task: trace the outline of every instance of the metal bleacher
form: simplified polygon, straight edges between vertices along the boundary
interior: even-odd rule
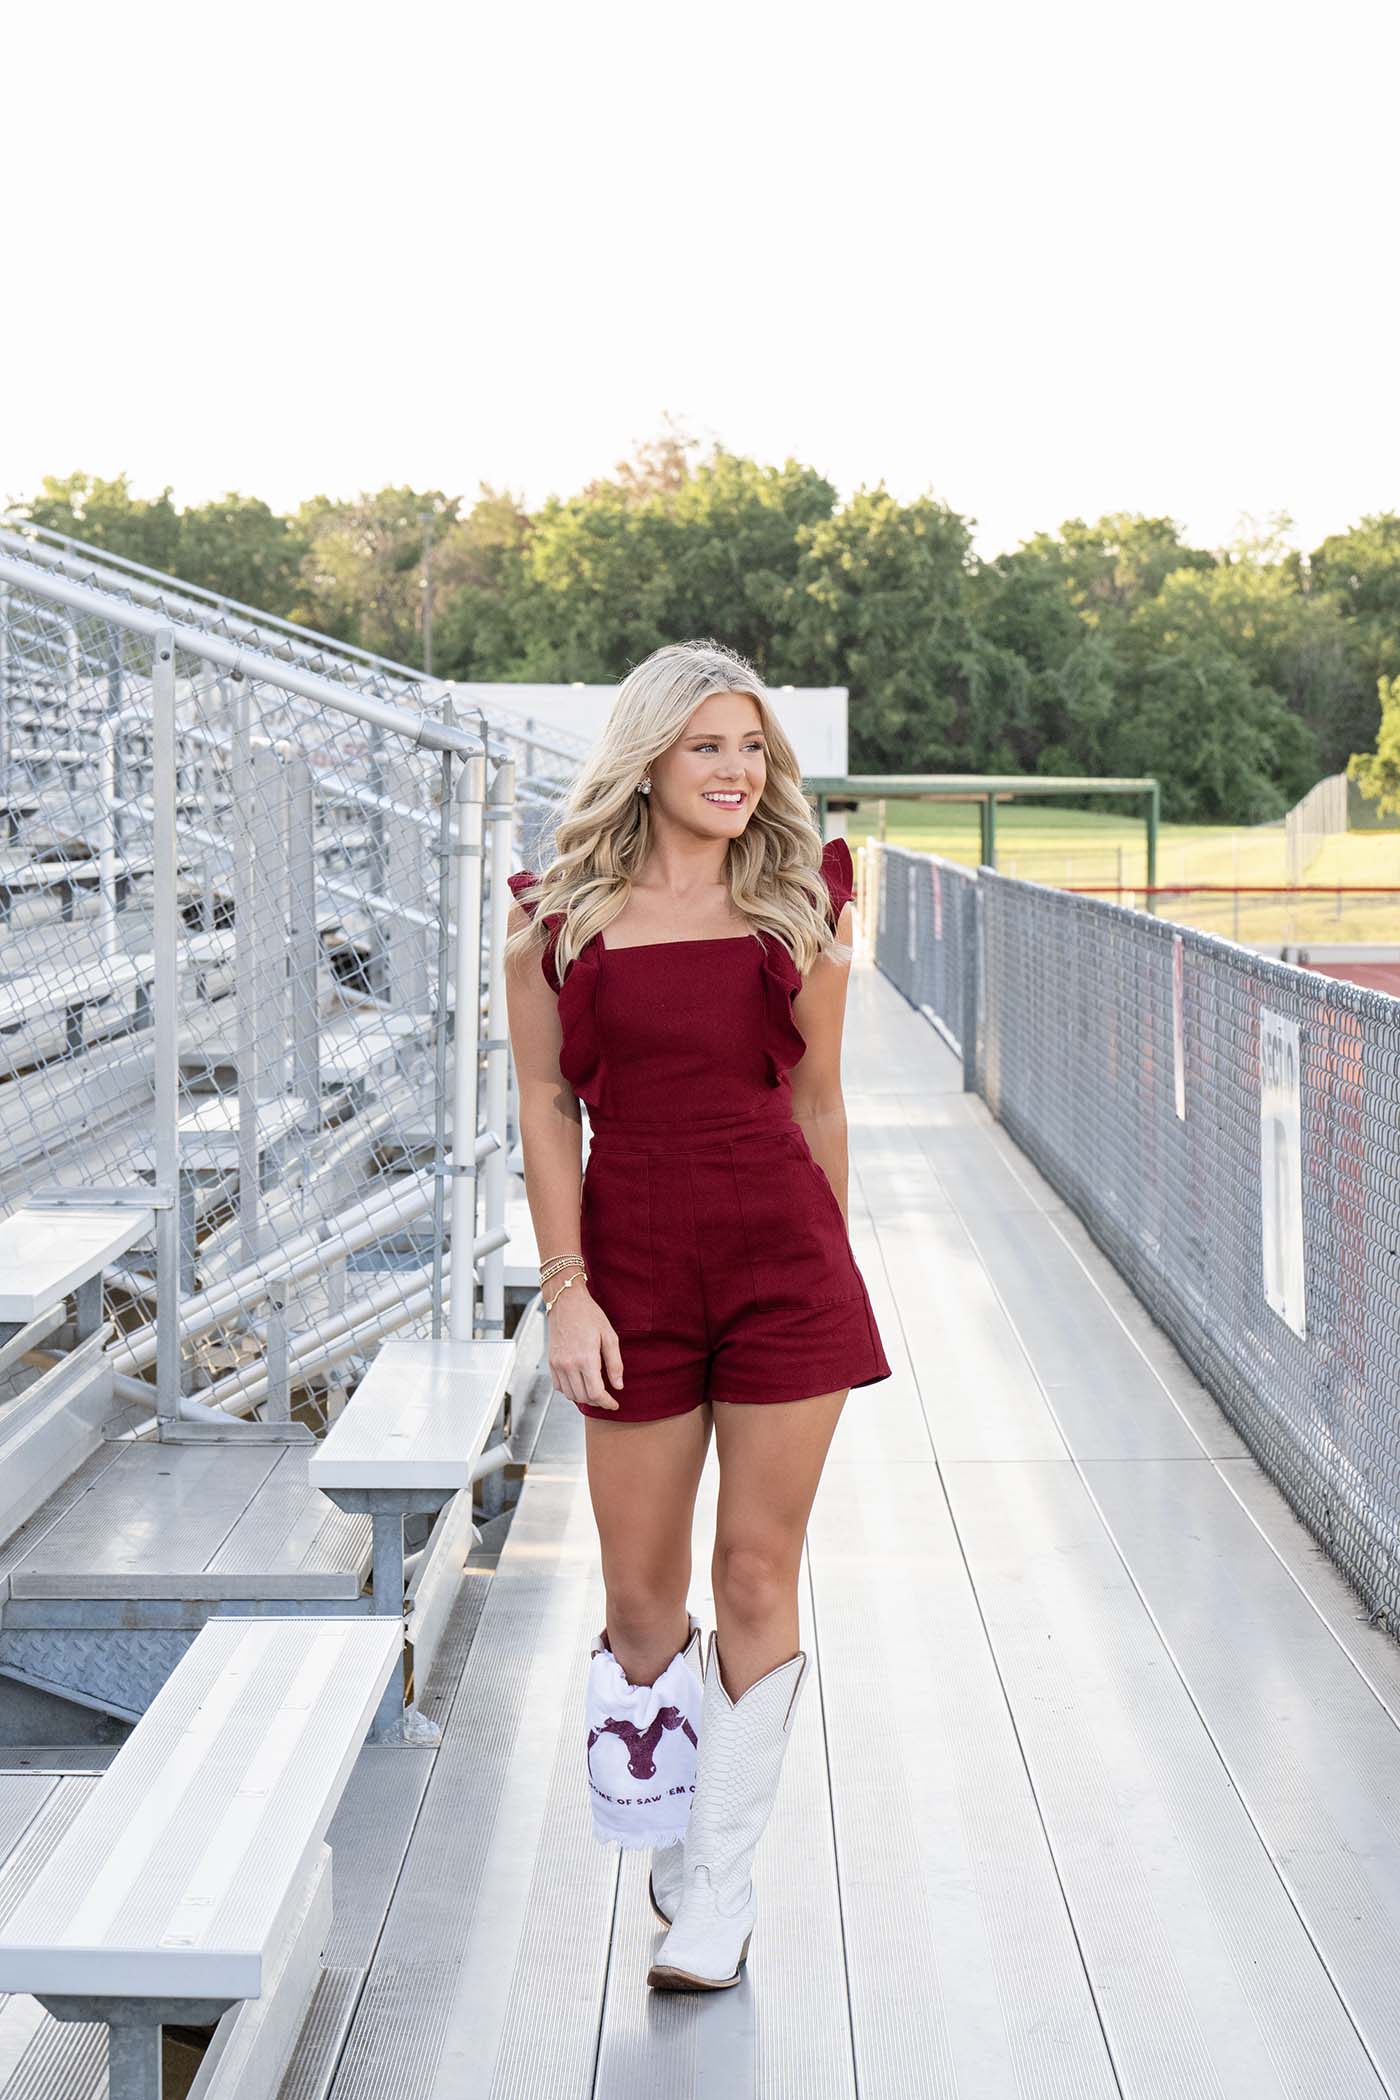
[[[506,1160],[512,1134],[500,950],[516,824],[546,809],[573,744],[512,717],[457,728],[448,688],[68,543],[0,534],[0,764],[7,837],[0,943],[0,1809],[0,2091],[7,2100],[148,2100],[192,2074],[198,2100],[263,2100],[280,2084],[338,1919],[321,1834],[364,1746],[416,1747],[437,1737],[427,1697],[473,1545],[509,1511],[505,1484],[524,1473],[545,1330],[526,1248],[504,1251],[522,1203]],[[299,1801],[291,1852],[257,1850]],[[112,1899],[72,1900],[86,1871]],[[336,1686],[324,1727],[317,1688]]]
[[[118,906],[97,809],[97,895],[28,894],[0,931],[0,979],[153,955],[149,1006],[53,1028],[0,1084],[1,1178],[13,1273],[0,1292],[0,1994],[0,2100],[464,2100],[1354,2100],[1400,2092],[1400,1681],[1393,1212],[1398,1005],[1119,910],[873,845],[860,858],[862,930],[845,1035],[851,1234],[895,1375],[847,1400],[808,1528],[798,1608],[813,1668],[756,1868],[759,1914],[743,1982],[717,1994],[652,1994],[647,1859],[594,1841],[583,1771],[583,1677],[605,1606],[579,1413],[551,1388],[492,981],[503,914],[459,891],[452,924],[481,923],[481,976],[441,977],[427,927],[395,910],[441,754],[379,746],[361,775],[343,727],[318,839],[346,790],[369,812],[369,841],[276,869],[284,926],[215,844],[256,774],[203,780],[173,1027],[170,963],[141,885]],[[43,714],[99,678],[104,624],[197,614],[164,583],[108,605],[71,547],[27,577],[0,566],[11,615],[0,689]],[[262,656],[238,609],[184,632],[181,723],[195,752],[241,661],[283,764],[336,708],[327,644],[286,634]],[[1260,1008],[1295,1017],[1307,1053],[1301,1171],[1309,1316],[1283,1320],[1265,1285],[1260,1230]],[[436,1020],[452,1013],[455,1055],[485,1068],[476,1150],[485,1213],[439,1213],[451,1150]],[[284,931],[314,988],[277,1044],[249,1023]],[[708,1626],[718,1474],[712,1454],[700,1486],[690,1607]],[[18,850],[67,785],[18,762],[10,790]],[[353,704],[408,705],[403,684],[366,664],[345,672]],[[137,758],[121,795],[135,850],[152,810]],[[123,657],[123,708],[146,694]]]

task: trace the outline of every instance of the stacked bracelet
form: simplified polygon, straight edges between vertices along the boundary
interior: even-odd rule
[[[571,1287],[582,1275],[587,1276],[582,1254],[568,1253],[552,1259],[541,1266],[540,1275],[541,1289],[555,1275],[568,1266],[574,1271],[553,1295],[545,1300],[546,1314],[550,1311],[564,1289]]]
[[[583,1272],[578,1269],[574,1269],[557,1291],[549,1298],[545,1300],[545,1313],[551,1312],[554,1305],[567,1289],[571,1287],[579,1280]]]

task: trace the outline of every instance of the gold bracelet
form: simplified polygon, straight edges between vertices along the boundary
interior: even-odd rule
[[[542,1284],[564,1267],[573,1264],[584,1267],[584,1259],[581,1253],[568,1253],[552,1259],[540,1267],[540,1280]]]
[[[551,1313],[554,1305],[567,1289],[572,1287],[579,1280],[583,1272],[576,1269],[566,1280],[552,1298],[545,1301],[546,1314]]]

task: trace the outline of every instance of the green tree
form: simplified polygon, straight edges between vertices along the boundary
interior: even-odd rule
[[[1379,730],[1378,696],[1380,680],[1400,675],[1400,515],[1390,512],[1365,516],[1347,532],[1327,538],[1308,560],[1311,587],[1330,596],[1343,615],[1354,640],[1354,655],[1358,670],[1358,697],[1340,718],[1337,737],[1329,741],[1329,762],[1341,765],[1341,747],[1350,751],[1372,744]]]
[[[346,501],[319,496],[301,505],[292,523],[305,544],[296,617],[301,623],[413,668],[421,665],[425,530],[421,514],[431,514],[435,538],[456,522],[458,500],[437,491],[420,492],[398,485]],[[436,551],[434,555],[434,603],[442,586]]]
[[[11,514],[203,588],[241,600],[256,609],[287,617],[298,595],[298,571],[306,545],[288,521],[259,499],[232,492],[210,504],[177,511],[168,486],[155,499],[134,497],[126,474],[109,481],[79,473],[62,478],[47,477],[37,497],[13,507]]]
[[[638,504],[618,483],[597,483],[587,498],[548,498],[533,520],[517,609],[518,622],[510,664],[497,675],[528,680],[606,682],[617,678],[661,643],[679,638],[687,630],[674,622],[676,532],[666,498]]]
[[[968,521],[928,495],[902,505],[879,483],[840,504],[829,480],[791,458],[770,467],[699,440],[668,416],[660,432],[572,498],[550,497],[534,514],[511,492],[483,485],[465,514],[457,497],[396,486],[348,499],[314,496],[290,518],[241,493],[178,511],[169,488],[139,499],[125,477],[51,476],[17,515],[410,664],[422,662],[424,513],[432,519],[436,670],[466,680],[614,680],[662,642],[712,633],[750,657],[773,684],[846,684],[852,695],[850,756],[853,769],[1158,773],[1169,815],[1242,821],[1276,815],[1321,773],[1343,764],[1383,794],[1400,793],[1385,768],[1400,761],[1393,716],[1400,679],[1400,514],[1371,515],[1303,560],[1284,543],[1284,521],[1214,554],[1189,546],[1173,519],[1125,513],[1071,520],[991,562],[972,558]]]
[[[1076,589],[1057,542],[1043,539],[979,565],[970,581],[972,617],[981,645],[1024,667],[1026,688],[1020,711],[1024,723],[1014,758],[1019,769],[1049,773],[1109,771],[1105,743],[1114,719],[1119,681],[1114,646],[1077,610]]]
[[[12,508],[12,514],[40,526],[84,541],[103,550],[165,573],[178,573],[180,522],[168,485],[155,499],[133,497],[128,476],[123,473],[110,480],[77,472],[64,477],[45,477],[37,496]]]
[[[301,595],[300,571],[307,552],[307,541],[288,519],[273,512],[262,500],[230,491],[220,500],[181,511],[176,561],[178,575],[191,583],[279,617],[290,617]]]
[[[1122,704],[1112,740],[1115,772],[1157,775],[1163,784],[1163,815],[1175,821],[1254,823],[1278,818],[1319,775],[1315,737],[1279,694],[1253,680],[1245,666],[1213,640],[1192,637],[1142,657],[1133,688]]]
[[[1009,699],[1004,662],[979,650],[966,598],[971,545],[968,521],[927,495],[903,506],[880,483],[873,489],[862,487],[841,510],[797,530],[803,558],[786,623],[784,658],[790,683],[845,684],[851,689],[852,770],[928,771],[987,764],[1007,733],[996,701]]]
[[[829,515],[837,498],[830,482],[793,462],[766,469],[719,448],[691,469],[678,444],[621,464],[615,477],[595,481],[578,498],[549,498],[514,544],[519,559],[492,582],[509,599],[509,618],[491,625],[480,596],[449,612],[456,634],[487,632],[490,648],[470,644],[477,665],[493,660],[492,676],[521,679],[606,681],[616,679],[658,646],[687,636],[714,635],[750,658],[767,677],[796,682],[789,664],[788,605],[804,562],[798,538],[803,525]]]
[[[1273,545],[1243,542],[1209,569],[1185,568],[1170,573],[1155,596],[1138,607],[1129,625],[1128,648],[1135,670],[1191,640],[1208,643],[1238,663],[1255,683],[1274,692],[1307,724],[1315,744],[1319,773],[1337,769],[1372,730],[1376,708],[1352,629],[1332,591],[1305,587],[1297,557]]]
[[[435,666],[444,677],[461,680],[496,681],[513,677],[511,666],[518,660],[520,637],[527,631],[528,551],[534,527],[521,499],[481,484],[478,499],[467,516],[452,524],[435,556]]]
[[[1089,625],[1110,627],[1156,596],[1170,576],[1183,568],[1208,569],[1214,565],[1212,554],[1185,546],[1179,526],[1172,519],[1114,512],[1089,525],[1079,518],[1063,522],[1057,535],[1039,534],[1026,543],[1024,552],[1037,555],[1061,572],[1072,604]]]
[[[1308,564],[1314,584],[1337,592],[1348,613],[1359,622],[1372,623],[1390,637],[1392,647],[1400,648],[1400,513],[1368,514],[1346,532],[1328,537],[1311,556]]]
[[[1352,755],[1346,769],[1349,777],[1357,782],[1363,796],[1376,803],[1380,815],[1400,815],[1400,676],[1379,680],[1380,721],[1375,752]]]

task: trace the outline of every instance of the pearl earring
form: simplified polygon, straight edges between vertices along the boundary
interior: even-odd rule
[[[639,783],[641,793],[649,794],[651,789],[651,784],[650,777],[648,776]]]

